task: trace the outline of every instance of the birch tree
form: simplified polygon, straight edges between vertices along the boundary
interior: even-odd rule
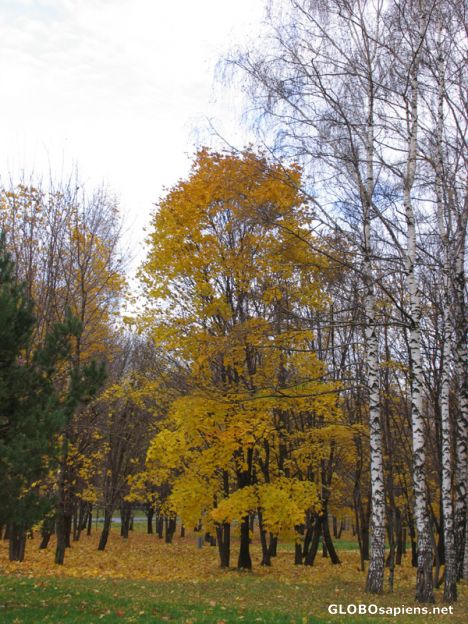
[[[344,235],[352,244],[360,262],[352,264],[360,276],[363,290],[371,455],[372,512],[372,530],[370,564],[366,587],[371,594],[383,591],[385,536],[385,506],[378,356],[378,334],[374,307],[376,274],[375,265],[376,254],[373,233],[377,212],[380,160],[376,138],[376,118],[381,102],[385,61],[380,43],[384,20],[384,2],[352,2],[336,0],[324,7],[321,3],[291,0],[290,11],[275,15],[274,5],[270,7],[269,19],[272,33],[268,54],[258,56],[248,53],[237,56],[232,62],[250,77],[251,95],[256,105],[272,125],[277,148],[286,152],[298,154],[314,169],[309,192],[317,211],[317,218]],[[329,200],[330,185],[337,196],[335,202]]]
[[[442,491],[445,559],[445,581],[444,598],[448,601],[456,600],[456,580],[462,576],[463,553],[466,513],[467,422],[466,377],[467,358],[466,353],[465,280],[464,266],[468,209],[466,179],[466,130],[467,126],[466,101],[466,81],[464,67],[467,49],[466,28],[458,3],[444,2],[436,7],[427,47],[427,60],[428,72],[433,84],[426,102],[429,120],[425,143],[430,176],[432,174],[441,257],[441,277],[443,333],[441,408],[442,449],[441,454],[441,487]],[[457,398],[450,408],[450,391]],[[456,406],[456,417],[452,418],[453,404]],[[451,490],[453,481],[456,491]]]

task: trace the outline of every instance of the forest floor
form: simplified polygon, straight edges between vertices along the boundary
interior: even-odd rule
[[[97,552],[97,533],[89,537],[84,536],[66,552],[65,566],[54,566],[54,542],[45,550],[38,550],[38,539],[28,540],[25,561],[21,563],[9,563],[6,541],[0,542],[0,624],[82,624],[134,622],[140,624],[167,622],[182,624],[207,623],[211,624],[258,623],[273,624],[340,623],[373,624],[380,622],[427,623],[445,621],[449,624],[461,624],[468,621],[468,583],[459,584],[459,601],[453,606],[453,614],[397,615],[333,615],[328,612],[328,605],[376,605],[380,607],[416,607],[414,596],[415,572],[407,560],[395,570],[395,591],[378,597],[366,595],[363,591],[365,576],[359,569],[359,555],[350,537],[335,541],[343,564],[334,566],[318,553],[314,567],[293,566],[292,544],[280,544],[271,568],[261,568],[259,544],[252,544],[253,572],[223,571],[218,568],[217,549],[207,545],[197,550],[195,534],[175,539],[171,546],[156,537],[137,531],[124,541],[115,530],[111,535],[106,551]],[[436,607],[444,607],[441,590],[437,590]],[[232,562],[236,561],[236,544],[233,545]]]

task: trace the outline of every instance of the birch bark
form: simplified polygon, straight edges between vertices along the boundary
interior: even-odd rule
[[[408,127],[406,171],[404,176],[403,199],[406,224],[406,249],[405,268],[409,302],[408,320],[409,326],[409,340],[411,367],[411,412],[413,455],[413,473],[414,507],[417,534],[418,561],[416,587],[416,599],[420,602],[434,602],[432,571],[433,553],[431,526],[427,503],[427,489],[425,469],[426,456],[425,445],[425,430],[422,410],[423,373],[421,355],[421,304],[416,275],[416,230],[415,215],[412,196],[416,170],[418,121],[418,76],[419,52],[417,52],[411,64],[409,75],[409,99],[406,110]]]
[[[370,593],[382,593],[384,581],[385,535],[385,501],[382,430],[380,407],[380,393],[378,347],[378,339],[375,318],[374,288],[373,281],[371,225],[372,198],[374,190],[374,169],[373,165],[374,151],[374,96],[372,80],[369,72],[368,108],[367,127],[366,166],[367,172],[365,189],[361,189],[361,200],[363,205],[364,261],[364,278],[366,290],[365,305],[365,327],[367,374],[369,393],[370,462],[371,479],[371,497],[372,501],[371,524],[370,561],[366,583],[366,591]]]
[[[468,374],[467,323],[465,301],[465,274],[464,270],[465,260],[465,244],[468,214],[468,198],[465,198],[463,209],[458,219],[454,262],[453,297],[455,330],[454,331],[455,340],[454,353],[458,401],[458,412],[456,418],[456,435],[455,456],[456,460],[455,481],[455,537],[457,564],[457,577],[468,580],[468,541],[466,536],[468,511],[467,493],[468,469],[467,439],[468,435]]]
[[[444,196],[444,143],[443,139],[444,117],[444,74],[445,70],[441,36],[439,33],[438,44],[437,73],[437,104],[436,139],[437,152],[436,157],[436,195],[438,227],[442,250],[442,272],[443,306],[442,314],[443,324],[442,369],[440,403],[441,425],[441,490],[444,542],[445,573],[444,578],[444,600],[451,603],[457,599],[457,577],[452,490],[453,465],[452,456],[452,435],[451,431],[449,397],[450,385],[450,367],[452,351],[452,334],[450,324],[451,313],[450,292],[451,257],[446,222],[446,214]]]

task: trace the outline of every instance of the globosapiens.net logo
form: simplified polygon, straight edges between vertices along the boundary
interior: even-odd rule
[[[328,607],[328,613],[332,615],[387,615],[397,617],[403,615],[453,615],[453,605],[443,606],[408,606],[404,605],[396,606],[380,606],[376,604],[367,604],[359,603],[341,604],[330,604]]]

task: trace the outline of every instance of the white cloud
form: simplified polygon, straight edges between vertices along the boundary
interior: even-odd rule
[[[194,122],[207,116],[216,118],[221,127],[239,130],[229,100],[213,101],[212,86],[214,66],[221,53],[236,42],[242,41],[258,24],[263,14],[263,0],[208,0],[168,2],[161,0],[0,0],[0,79],[2,87],[0,102],[0,139],[3,155],[0,166],[3,175],[22,169],[35,169],[38,173],[65,168],[76,161],[83,175],[93,184],[104,180],[121,196],[123,208],[134,225],[134,239],[141,239],[141,230],[164,185],[170,185],[187,172],[189,164],[187,154],[193,151]]]

